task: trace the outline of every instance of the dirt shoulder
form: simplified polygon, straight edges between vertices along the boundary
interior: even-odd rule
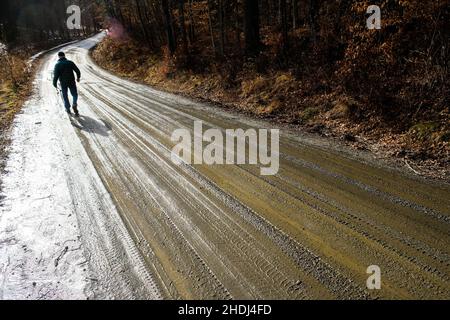
[[[230,79],[225,79],[221,72],[195,72],[174,67],[172,60],[152,54],[131,41],[117,41],[107,38],[90,53],[95,62],[102,67],[122,77],[146,84],[158,89],[214,104],[219,107],[240,112],[261,119],[265,119],[293,129],[328,138],[345,145],[356,151],[367,151],[374,154],[376,158],[394,162],[395,166],[405,168],[411,173],[425,177],[448,181],[450,176],[449,114],[447,109],[433,116],[435,120],[419,119],[412,125],[406,125],[397,120],[389,121],[376,113],[365,116],[358,115],[359,102],[339,91],[320,92],[311,82],[303,83],[295,78],[289,71],[276,71],[256,72],[251,67],[239,71],[230,86]],[[310,89],[318,93],[308,95],[304,93]]]

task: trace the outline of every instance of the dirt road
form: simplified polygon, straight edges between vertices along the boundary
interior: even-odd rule
[[[279,173],[273,176],[261,176],[258,167],[246,165],[175,165],[171,160],[171,133],[178,128],[192,129],[195,120],[202,120],[206,128],[270,128],[271,124],[253,121],[115,77],[95,65],[89,57],[88,50],[99,40],[99,36],[66,47],[66,56],[78,64],[84,76],[79,91],[81,119],[69,121],[50,81],[55,55],[46,55],[36,83],[38,91],[17,120],[13,135],[12,155],[4,179],[4,197],[0,219],[0,251],[3,268],[3,297],[28,296],[34,298],[81,297],[106,298],[299,299],[450,298],[450,187],[420,180],[395,171],[357,160],[287,130],[281,131]],[[370,290],[366,288],[367,267],[378,265],[381,271],[381,290]],[[42,239],[54,239],[59,244],[31,245],[28,253],[21,251],[38,223]],[[69,247],[59,261],[64,261],[65,271],[58,270],[53,263],[67,247],[62,243],[73,235],[78,252]],[[41,293],[35,292],[32,279],[38,276],[56,279]],[[22,226],[14,222],[17,217],[33,216],[28,231],[18,231]],[[48,253],[39,264],[28,262],[44,251]],[[12,276],[14,261],[21,271],[21,276]],[[53,217],[63,213],[66,220],[59,222]],[[30,270],[46,269],[33,275]]]

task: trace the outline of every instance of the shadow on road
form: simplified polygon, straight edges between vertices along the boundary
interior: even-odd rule
[[[80,130],[95,134],[97,134],[105,137],[109,135],[109,131],[111,131],[112,127],[110,123],[105,120],[101,119],[98,121],[90,117],[84,115],[80,115],[80,117],[76,118],[71,118],[71,121],[72,125]]]

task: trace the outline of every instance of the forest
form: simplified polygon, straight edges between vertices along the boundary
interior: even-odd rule
[[[254,115],[297,126],[325,135],[338,136],[363,148],[382,145],[396,155],[420,159],[428,159],[449,164],[449,122],[450,0],[423,1],[419,0],[207,0],[100,0],[93,1],[21,0],[2,2],[0,22],[2,42],[11,47],[25,43],[44,42],[87,36],[103,28],[108,30],[109,36],[92,54],[98,64],[117,73],[162,89],[204,99]],[[78,4],[82,10],[82,30],[66,30],[67,14],[65,10],[69,4]],[[369,30],[366,25],[369,5],[378,5],[381,10],[381,30]]]
[[[1,41],[5,44],[11,47],[22,46],[26,44],[42,44],[66,40],[90,34],[100,29],[102,20],[96,20],[100,18],[98,10],[99,8],[95,2],[84,0],[71,1],[67,0],[8,0],[0,2],[0,29]],[[66,22],[68,16],[67,9],[72,3],[78,5],[82,8],[83,18],[83,26],[81,30],[68,30]]]

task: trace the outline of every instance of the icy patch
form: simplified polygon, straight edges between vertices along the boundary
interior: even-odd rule
[[[161,295],[155,282],[102,181],[98,175],[79,137],[64,111],[61,100],[52,85],[51,75],[54,65],[54,57],[48,54],[35,81],[36,95],[23,107],[24,112],[17,116],[14,124],[9,158],[6,165],[6,172],[3,176],[3,193],[0,197],[0,299],[160,299]],[[99,41],[102,34],[63,49],[76,59],[86,59],[89,48]],[[88,112],[89,106],[80,101],[83,112]]]
[[[82,250],[76,215],[74,214],[62,164],[65,157],[59,145],[59,139],[44,118],[46,113],[38,109],[39,101],[30,101],[24,108],[24,112],[17,116],[13,130],[12,143],[3,181],[4,199],[0,208],[0,299],[87,299],[88,273],[85,265],[86,261]]]

